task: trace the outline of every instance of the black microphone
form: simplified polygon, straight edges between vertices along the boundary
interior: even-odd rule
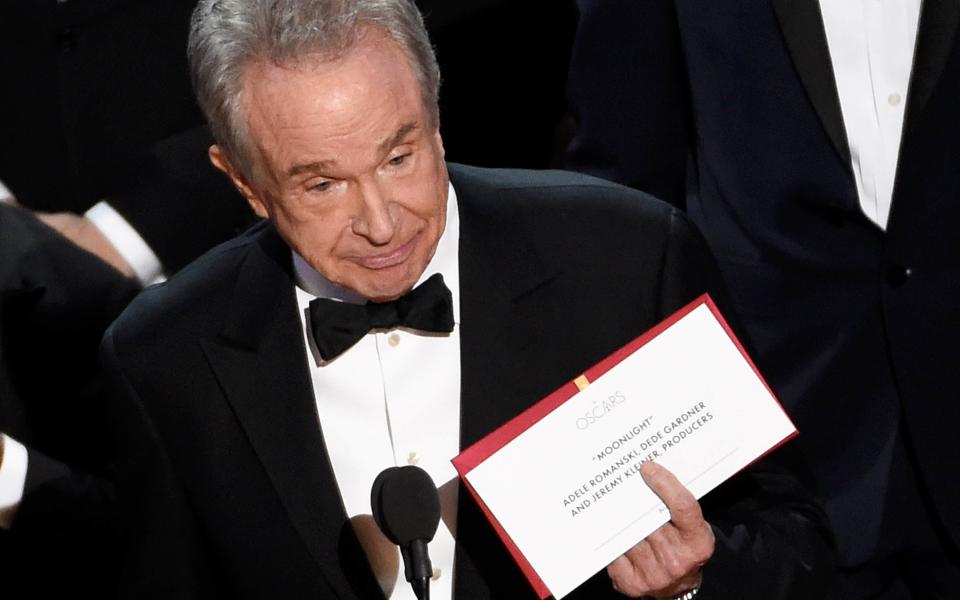
[[[371,506],[374,519],[386,537],[399,546],[404,563],[406,580],[410,582],[418,600],[429,600],[429,586],[432,575],[432,566],[429,558],[427,543],[433,539],[440,520],[440,502],[436,486],[430,477],[422,468],[412,466],[386,468],[374,481],[371,493]]]

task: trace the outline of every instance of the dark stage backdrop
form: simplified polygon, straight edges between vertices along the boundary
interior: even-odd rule
[[[192,99],[184,52],[189,16],[196,0],[5,0],[0,3],[0,155],[0,179],[8,184],[23,205],[38,209],[83,211],[101,198],[122,193],[137,183],[144,155],[163,139],[201,124],[202,119]],[[560,148],[556,133],[565,113],[564,86],[568,59],[577,19],[572,0],[420,0],[437,50],[444,78],[441,96],[442,126],[449,160],[489,166],[547,167]]]

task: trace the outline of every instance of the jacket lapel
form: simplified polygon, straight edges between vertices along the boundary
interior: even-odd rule
[[[354,598],[357,594],[350,584],[364,588],[364,596],[377,597],[379,593],[362,552],[346,516],[325,448],[315,406],[297,309],[289,250],[269,225],[247,258],[237,282],[233,305],[228,309],[225,326],[219,337],[203,340],[204,350],[239,421],[278,493],[289,517],[316,562],[339,597]],[[357,578],[348,571],[355,565]]]
[[[846,168],[850,169],[850,155],[833,68],[818,0],[773,0],[773,5],[787,46],[797,72],[809,98],[832,144]]]
[[[536,323],[540,294],[549,288],[557,274],[546,268],[526,238],[511,234],[511,216],[489,212],[492,198],[482,198],[475,186],[462,185],[454,170],[451,175],[457,192],[460,213],[461,393],[461,448],[468,447],[527,407],[531,398],[538,398],[538,357],[524,351],[532,342],[530,323]],[[498,591],[510,590],[511,597],[526,598],[531,589],[470,495],[461,484],[458,502],[455,598],[479,599],[495,597],[487,582],[496,582]]]
[[[469,446],[525,408],[532,393],[539,391],[530,384],[538,377],[528,377],[527,367],[534,368],[538,357],[528,355],[523,349],[533,341],[530,328],[537,321],[538,297],[558,274],[547,269],[528,240],[511,234],[511,219],[509,215],[490,215],[483,204],[474,199],[474,189],[457,187],[461,218],[460,249],[461,357],[461,448]]]
[[[955,0],[923,0],[918,28],[916,48],[914,58],[904,124],[904,135],[918,122],[927,103],[944,68],[954,43],[960,17],[960,4]]]

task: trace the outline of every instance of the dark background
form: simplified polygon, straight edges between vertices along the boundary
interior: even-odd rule
[[[565,119],[566,108],[564,93],[568,63],[576,26],[576,7],[566,0],[476,0],[464,3],[441,0],[424,0],[418,3],[426,16],[436,49],[443,79],[440,102],[442,131],[448,158],[453,161],[482,166],[502,166],[542,168],[558,164],[559,156],[571,128]],[[448,6],[448,14],[438,8]]]
[[[23,204],[34,209],[83,211],[103,197],[117,195],[135,186],[143,164],[142,155],[160,141],[203,123],[190,91],[185,54],[188,19],[196,0],[4,0],[0,5],[0,177]],[[426,17],[442,70],[441,120],[448,160],[487,166],[545,167],[553,164],[566,135],[564,89],[567,65],[577,19],[573,0],[423,0],[418,3]]]

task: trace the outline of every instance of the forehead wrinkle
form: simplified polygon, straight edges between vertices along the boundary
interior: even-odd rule
[[[409,122],[400,126],[396,132],[391,136],[382,141],[378,146],[378,150],[380,154],[384,154],[397,145],[406,137],[411,133],[419,129],[419,124],[415,122]],[[325,159],[292,166],[286,173],[288,177],[292,177],[311,172],[320,172],[335,166],[337,161],[333,159]]]
[[[371,89],[372,80],[362,77],[343,80],[339,67],[352,65],[365,71],[382,70],[383,57],[379,55],[384,46],[393,46],[392,40],[378,40],[370,35],[373,47],[361,44],[338,56],[307,55],[296,61],[279,63],[268,60],[255,61],[247,67],[242,100],[251,128],[258,130],[260,140],[252,140],[266,164],[273,163],[271,180],[278,181],[281,174],[289,177],[318,170],[331,168],[339,164],[338,157],[315,156],[316,147],[311,148],[312,157],[300,155],[300,160],[295,160],[296,149],[304,139],[311,141],[311,132],[325,129],[324,144],[364,136],[363,131],[374,133],[378,126],[369,116],[350,111],[357,97],[376,98],[381,103],[389,103],[382,113],[395,114],[402,106],[394,106],[400,97],[410,93],[423,103],[413,77],[387,77],[384,83],[389,93],[380,88]],[[299,94],[300,107],[292,113],[287,109],[294,108],[274,99],[275,84],[278,80],[294,94],[298,88],[317,85],[318,72],[336,81],[314,99],[308,94]],[[412,132],[422,127],[423,115],[409,115],[393,134],[376,140],[367,138],[382,156]],[[266,146],[274,148],[277,152],[266,152]]]

